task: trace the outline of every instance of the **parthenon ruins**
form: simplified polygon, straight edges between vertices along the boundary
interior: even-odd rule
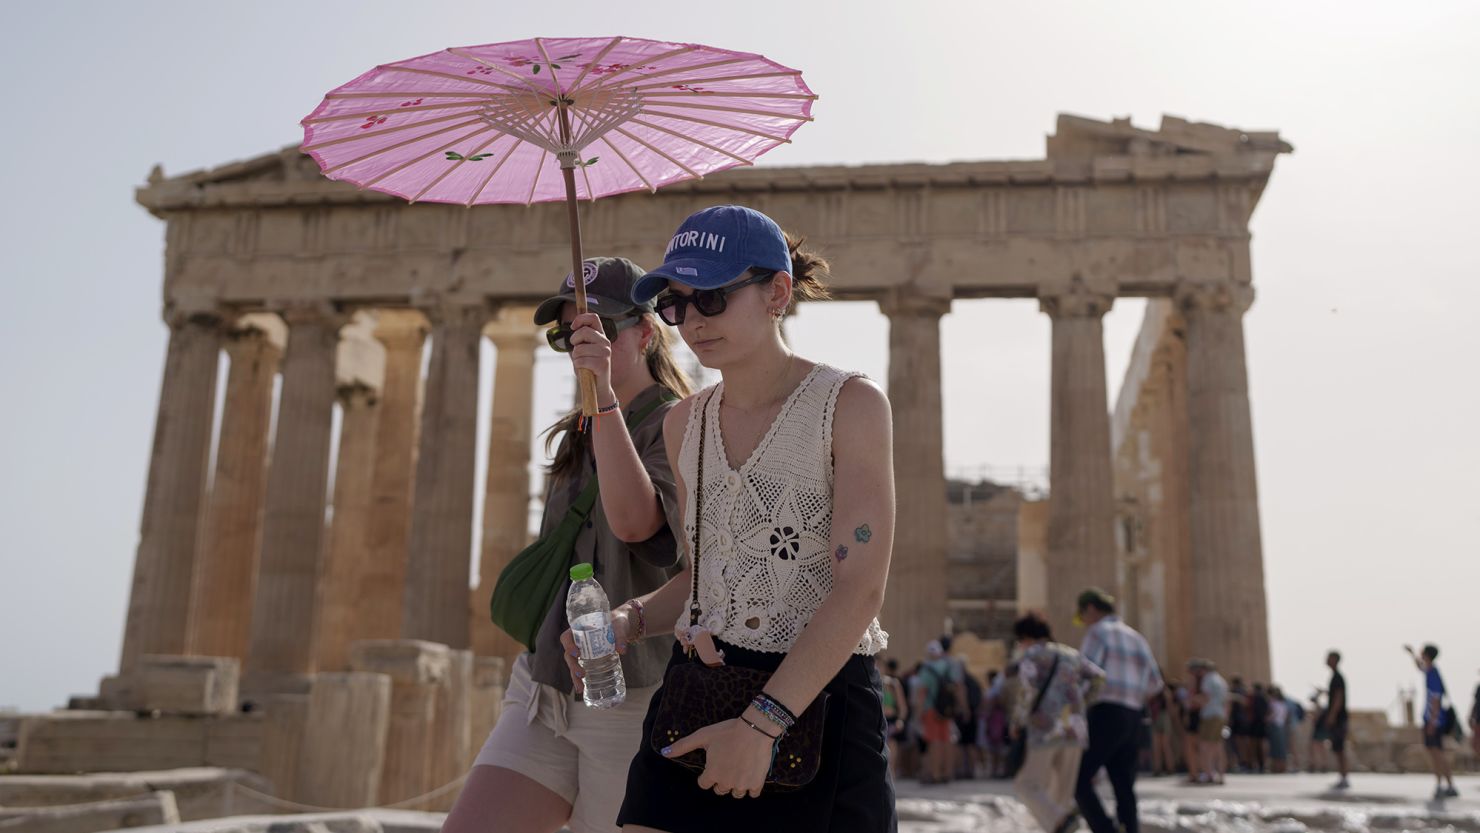
[[[325,179],[296,148],[169,179],[156,169],[137,201],[165,223],[163,314],[170,333],[119,673],[102,693],[125,691],[144,657],[197,655],[239,660],[243,699],[306,694],[319,674],[358,669],[355,644],[433,644],[481,658],[511,657],[515,646],[486,620],[486,595],[501,567],[527,540],[535,332],[527,308],[569,266],[564,207],[412,205]],[[877,302],[889,322],[888,391],[895,410],[899,524],[883,621],[895,656],[911,661],[938,629],[946,602],[947,493],[942,449],[940,321],[956,299],[1036,298],[1052,322],[1050,480],[1042,597],[1056,630],[1071,634],[1072,597],[1087,584],[1118,591],[1167,664],[1204,655],[1257,680],[1270,675],[1262,560],[1242,318],[1253,297],[1248,223],[1279,154],[1292,150],[1274,132],[1247,132],[1166,117],[1157,131],[1062,114],[1042,160],[747,169],[582,206],[587,252],[612,252],[654,265],[679,220],[700,207],[723,202],[747,203],[804,234],[831,259],[837,297]],[[1118,407],[1108,401],[1101,319],[1119,296],[1153,298]],[[475,439],[479,418],[492,423],[477,597],[469,591],[475,491]],[[218,444],[212,449],[219,356],[229,357]],[[479,373],[494,375],[492,413],[477,413]],[[343,415],[331,495],[331,421],[336,399]],[[495,367],[479,368],[483,338],[496,344]]]

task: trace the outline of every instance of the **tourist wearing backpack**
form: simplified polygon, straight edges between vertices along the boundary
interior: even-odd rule
[[[920,684],[916,690],[917,700],[915,707],[921,715],[921,730],[926,749],[920,780],[922,784],[946,783],[951,779],[954,749],[959,734],[954,719],[960,712],[965,699],[963,667],[947,656],[940,641],[933,640],[926,645],[927,660],[922,665],[918,677]]]

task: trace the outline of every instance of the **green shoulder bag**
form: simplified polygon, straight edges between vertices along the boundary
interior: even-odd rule
[[[593,511],[599,490],[599,479],[593,476],[555,528],[515,556],[500,574],[494,587],[490,603],[490,613],[492,622],[531,651],[540,628],[568,578],[570,558],[581,530]],[[643,409],[630,415],[626,423],[629,433],[644,421],[663,403],[675,401],[674,397],[665,394]]]

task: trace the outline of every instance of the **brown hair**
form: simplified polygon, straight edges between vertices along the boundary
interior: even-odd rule
[[[545,453],[554,457],[546,469],[549,477],[557,479],[575,476],[589,445],[588,436],[576,429],[582,410],[577,406],[563,416],[545,431]],[[653,332],[645,355],[647,368],[657,384],[680,398],[690,396],[692,388],[687,377],[674,360],[671,349],[673,338],[668,329],[660,323],[655,315],[643,314]]]
[[[1051,628],[1044,614],[1038,611],[1029,611],[1013,623],[1013,637],[1020,639],[1031,639],[1052,640]]]
[[[791,303],[786,312],[793,312],[798,301],[828,300],[832,295],[823,278],[829,276],[830,268],[827,260],[815,251],[803,248],[807,238],[797,236],[784,232],[792,263],[793,290]]]

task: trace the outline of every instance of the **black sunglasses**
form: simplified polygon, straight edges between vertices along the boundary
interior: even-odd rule
[[[691,303],[697,311],[706,317],[713,317],[721,314],[727,309],[727,296],[744,287],[769,281],[777,274],[774,270],[764,270],[743,281],[724,287],[713,289],[699,289],[686,296],[670,292],[665,294],[656,301],[655,309],[661,319],[666,323],[673,326],[681,325],[685,320],[687,307]]]
[[[574,333],[573,329],[567,324],[562,323],[548,329],[546,333],[547,340],[551,348],[557,352],[566,353],[572,350],[573,346],[570,340]],[[604,333],[608,341],[615,341],[620,331],[627,329],[638,323],[641,319],[640,315],[614,319],[604,316],[598,316]]]

